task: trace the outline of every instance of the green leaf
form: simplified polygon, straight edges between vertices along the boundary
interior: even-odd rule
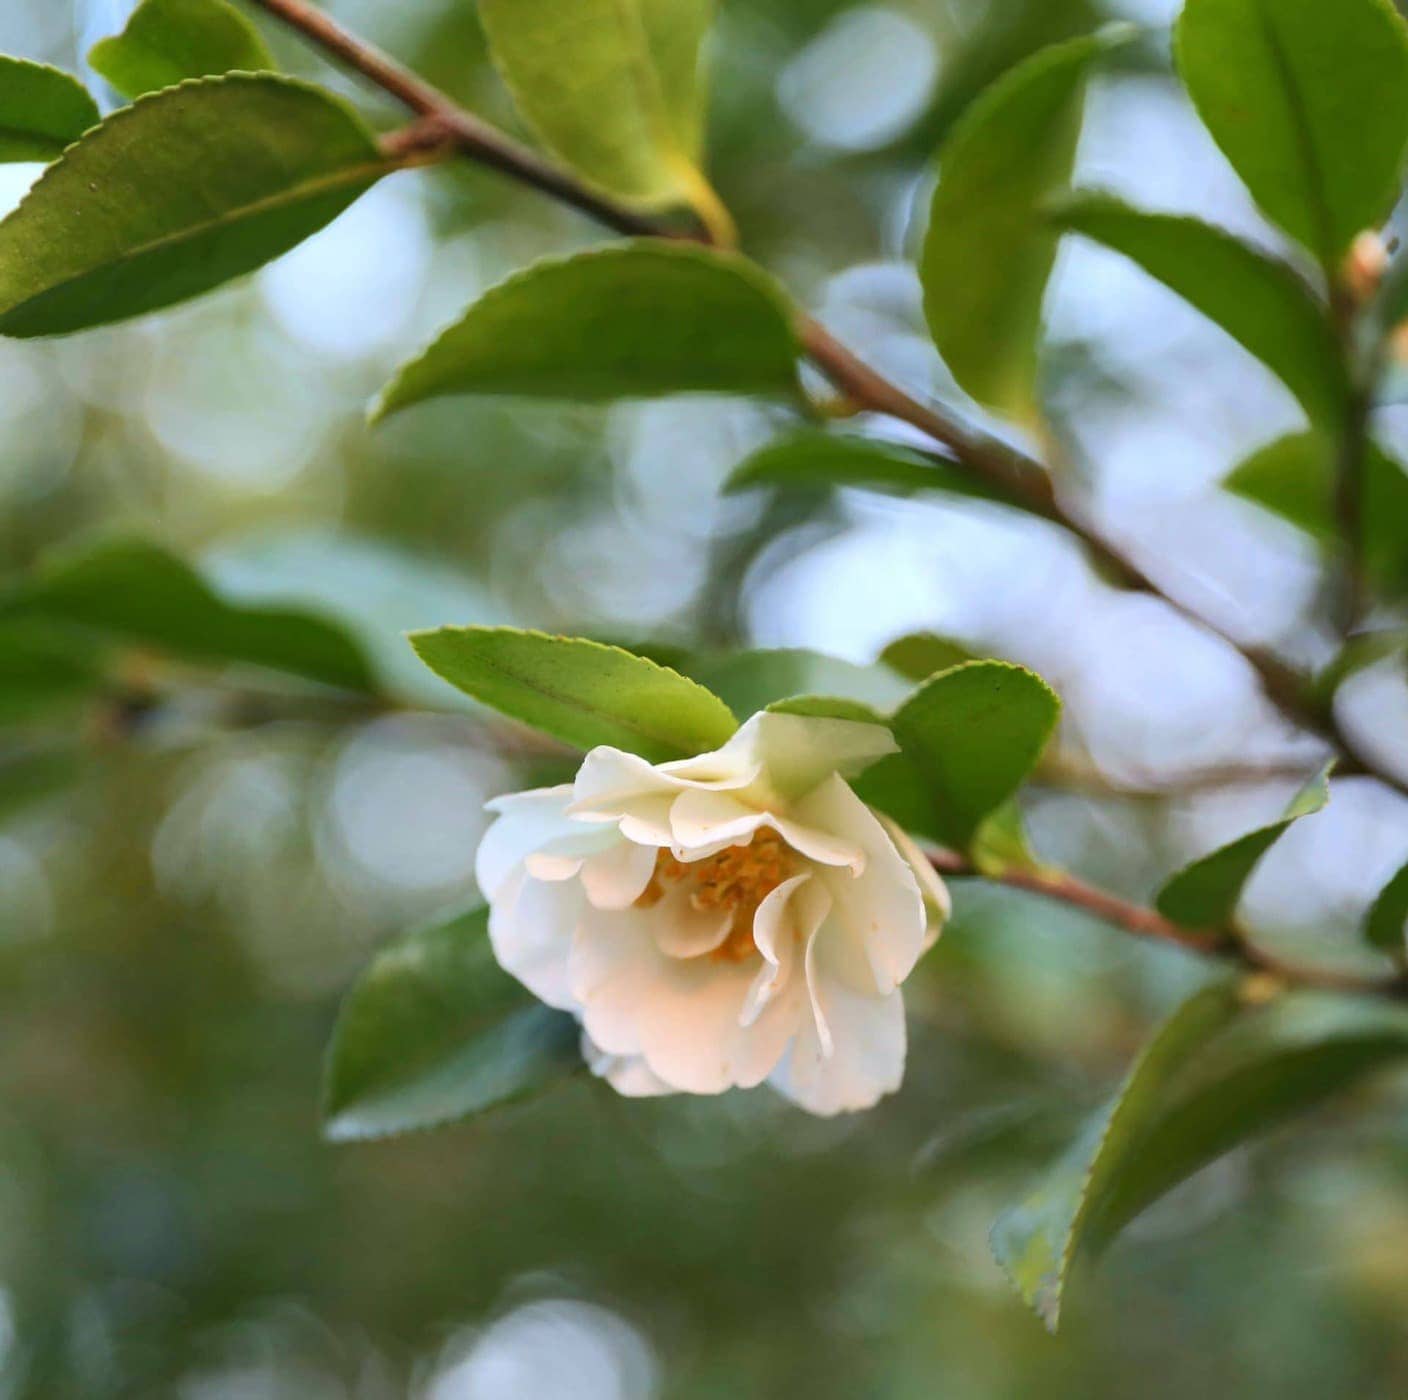
[[[1281,379],[1299,401],[1312,421],[1333,430],[1342,422],[1348,390],[1345,371],[1326,308],[1296,272],[1223,231],[1192,218],[1137,210],[1107,195],[1086,194],[1062,205],[1056,215],[1060,227],[1080,234],[1125,255],[1200,311]]]
[[[579,1030],[574,1017],[539,1004],[522,986],[496,966],[487,935],[487,911],[479,909],[404,935],[375,958],[345,1000],[330,1046],[325,1081],[325,1135],[336,1141],[367,1139],[445,1124],[544,1089],[580,1069]]]
[[[45,172],[16,210],[0,224],[0,334],[24,337],[63,333],[112,322],[186,300],[261,266],[323,227],[392,167],[360,120],[342,102],[316,88],[272,75],[232,75],[186,83],[142,98],[90,131]]]
[[[1035,673],[1003,661],[968,662],[938,674],[918,689],[893,715],[891,725],[904,757],[919,776],[932,820],[913,829],[931,830],[941,841],[966,852],[984,820],[1012,796],[1037,762],[1056,725],[1061,704],[1052,690]],[[891,761],[887,759],[870,771],[878,781]]]
[[[1084,82],[1092,62],[1115,42],[1109,34],[1082,38],[1048,48],[1017,66],[986,91],[957,123],[941,155],[941,169],[920,266],[927,323],[945,363],[963,389],[980,402],[1023,423],[1037,416],[1038,349],[1044,293],[1056,253],[1057,235],[1037,211],[1069,182],[1081,123]]]
[[[92,97],[78,80],[62,70],[15,57],[0,55],[0,162],[48,162],[100,121],[100,113]]]
[[[447,627],[411,635],[416,654],[438,675],[485,705],[578,748],[612,745],[655,762],[692,756],[722,746],[738,726],[735,718],[723,701],[699,684],[670,669],[616,647],[578,638],[565,638],[507,628]]]
[[[0,621],[28,619],[83,628],[128,642],[149,645],[180,659],[255,665],[324,684],[362,692],[375,691],[375,681],[360,649],[337,626],[302,611],[235,606],[218,597],[188,565],[159,547],[138,539],[109,538],[73,547],[50,556],[29,579],[0,594]]]
[[[805,430],[769,444],[751,455],[733,471],[723,486],[726,494],[763,486],[798,489],[829,489],[839,487],[857,487],[906,494],[931,490],[995,500],[994,494],[979,481],[948,462],[893,444],[872,439]]]
[[[246,18],[225,0],[142,0],[121,34],[101,40],[90,51],[88,63],[120,93],[130,98],[172,86],[185,80],[223,74],[235,70],[256,71],[273,69],[276,65],[262,38]]]
[[[649,208],[691,202],[699,193],[703,137],[704,87],[701,50],[712,16],[711,0],[520,0],[480,0],[479,9],[494,59],[525,118],[548,147],[597,188]]]
[[[57,742],[47,742],[0,750],[0,821],[4,821],[28,807],[77,782],[91,765],[91,759],[71,735],[65,735]]]
[[[1245,885],[1262,857],[1295,821],[1323,810],[1330,798],[1329,776],[1334,764],[1328,764],[1298,792],[1280,820],[1245,835],[1188,865],[1165,884],[1156,899],[1158,911],[1173,921],[1192,928],[1219,928],[1231,921]]]
[[[1266,508],[1312,536],[1324,549],[1333,552],[1341,548],[1334,502],[1337,448],[1330,438],[1316,433],[1286,436],[1257,451],[1230,473],[1223,483],[1228,490]],[[1364,459],[1363,557],[1367,574],[1377,589],[1393,597],[1408,593],[1408,471],[1377,444],[1370,441]]]
[[[722,698],[737,715],[749,715],[767,708],[778,708],[782,702],[801,697],[832,697],[887,711],[902,700],[908,691],[898,677],[882,667],[856,665],[831,656],[800,648],[779,648],[695,656],[686,667],[688,674]]]
[[[1331,274],[1356,234],[1383,222],[1397,198],[1408,133],[1408,29],[1387,0],[1188,0],[1176,30],[1177,61],[1184,83],[1211,134],[1267,215],[1312,251]]]
[[[1369,945],[1401,960],[1408,951],[1408,864],[1405,864],[1382,890],[1366,915],[1364,926],[1364,936]]]
[[[893,670],[913,681],[922,681],[939,672],[978,658],[976,654],[964,644],[932,632],[922,631],[897,638],[886,646],[878,659]]]
[[[1098,1255],[1132,1219],[1178,1184],[1231,1149],[1318,1104],[1360,1078],[1408,1054],[1408,1022],[1401,1012],[1313,994],[1290,995],[1261,1008],[1244,1007],[1233,987],[1219,984],[1195,995],[1171,1017],[1135,1063],[1117,1094],[1052,1169],[1034,1195],[999,1218],[992,1235],[994,1252],[1024,1298],[1055,1331],[1072,1266],[1081,1254]]]
[[[104,674],[92,647],[65,632],[34,622],[0,622],[0,722],[13,723],[35,718],[51,718],[65,713],[67,707],[90,698],[100,686]]]
[[[400,370],[371,410],[373,422],[429,397],[458,394],[504,395],[592,401],[712,392],[796,398],[798,348],[783,294],[765,273],[743,258],[686,245],[641,241],[618,244],[563,259],[539,262],[490,290],[418,357]]]

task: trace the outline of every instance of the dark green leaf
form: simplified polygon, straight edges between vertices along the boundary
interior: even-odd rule
[[[179,658],[210,662],[238,662],[267,668],[321,683],[357,691],[374,691],[375,681],[360,649],[335,625],[301,611],[235,606],[216,596],[199,576],[177,557],[148,542],[118,537],[63,550],[47,559],[31,578],[0,594],[0,621],[35,619],[89,629],[98,634],[157,648]]]
[[[552,1085],[580,1068],[579,1030],[572,1016],[542,1005],[496,965],[487,936],[487,911],[476,910],[406,935],[380,953],[347,996],[329,1050],[325,1088],[325,1133],[335,1141],[359,1140],[427,1128],[472,1115]]]
[[[806,431],[773,442],[748,457],[729,477],[723,489],[727,494],[762,486],[815,490],[839,487],[858,487],[907,494],[931,490],[990,499],[995,497],[981,482],[949,463],[897,445],[860,437]]]
[[[887,645],[879,659],[893,670],[913,681],[922,681],[939,672],[978,658],[976,654],[964,644],[931,632],[918,632],[898,638]]]
[[[345,105],[320,89],[271,75],[232,75],[186,83],[142,98],[89,132],[46,171],[21,204],[0,226],[0,333],[22,337],[65,333],[130,317],[190,298],[261,266],[326,225],[390,168],[369,132]]]
[[[1262,857],[1296,820],[1320,811],[1330,801],[1329,774],[1334,764],[1329,764],[1298,792],[1281,820],[1249,833],[1188,865],[1165,884],[1157,897],[1157,907],[1165,917],[1191,928],[1221,928],[1233,917],[1245,885]]]
[[[479,10],[495,59],[521,111],[546,144],[592,183],[622,198],[648,206],[690,202],[698,192],[703,141],[703,78],[701,48],[712,18],[713,0],[508,0],[479,0]]]
[[[511,395],[592,401],[701,392],[796,396],[798,349],[783,295],[767,275],[745,259],[697,247],[651,242],[629,242],[531,266],[489,291],[417,358],[402,368],[371,411],[374,421],[424,399],[453,394]]]
[[[1026,1300],[1054,1331],[1071,1269],[1081,1251],[1096,1255],[1138,1214],[1196,1171],[1235,1147],[1319,1103],[1368,1074],[1408,1054],[1408,1021],[1400,1011],[1311,994],[1290,995],[1262,1008],[1242,1007],[1237,991],[1225,984],[1201,991],[1175,1013],[1141,1055],[1107,1109],[1098,1115],[1030,1198],[998,1219],[992,1238],[995,1253]]]
[[[1357,232],[1381,224],[1395,202],[1408,138],[1408,31],[1388,0],[1188,0],[1176,30],[1178,69],[1206,126],[1265,212],[1312,251],[1331,273]]]
[[[1330,550],[1339,549],[1339,530],[1334,504],[1336,464],[1336,445],[1324,435],[1309,433],[1285,437],[1256,452],[1229,474],[1224,483],[1227,489],[1276,513],[1312,536],[1318,543]],[[1367,447],[1364,463],[1364,563],[1370,580],[1381,591],[1393,597],[1408,593],[1408,472],[1373,441]]]
[[[1399,959],[1408,954],[1408,864],[1405,864],[1382,890],[1366,915],[1363,934],[1370,945]]]
[[[1124,254],[1199,310],[1280,378],[1300,402],[1312,421],[1333,430],[1343,419],[1347,389],[1345,373],[1326,309],[1297,273],[1223,231],[1192,218],[1140,211],[1105,195],[1085,195],[1060,207],[1057,216],[1060,225]]]
[[[722,698],[737,715],[749,715],[795,697],[835,697],[887,711],[905,697],[906,688],[898,677],[885,668],[859,666],[834,657],[804,649],[757,649],[720,655],[698,655],[686,665],[688,674]]]
[[[93,645],[67,632],[33,622],[0,622],[0,722],[11,723],[31,719],[51,719],[66,712],[67,707],[90,698],[100,686],[104,674]]]
[[[33,803],[41,801],[78,780],[89,760],[72,737],[66,735],[56,743],[47,742],[0,750],[0,820],[6,820]]]
[[[1009,72],[979,98],[957,124],[942,152],[940,176],[921,262],[926,317],[940,353],[958,383],[977,400],[1021,422],[1031,422],[1036,417],[1038,354],[1042,304],[1058,238],[1037,211],[1069,181],[1081,122],[1084,82],[1091,63],[1114,42],[1109,34],[1075,40],[1044,50]]]
[[[250,22],[226,0],[142,0],[121,34],[101,40],[90,50],[89,65],[124,96],[134,97],[174,85],[188,79],[219,75],[236,70],[253,72],[275,68],[271,54]]]
[[[508,628],[447,627],[413,634],[411,640],[419,656],[435,673],[485,705],[578,748],[612,745],[656,762],[690,756],[722,746],[738,726],[726,704],[703,686],[663,666],[620,649],[584,639],[556,637]]]
[[[48,162],[100,121],[100,113],[92,97],[79,81],[60,69],[0,54],[0,162]]]
[[[1061,703],[1041,678],[1019,666],[991,660],[962,664],[937,675],[918,689],[893,715],[891,725],[905,758],[919,776],[931,817],[928,823],[903,822],[917,830],[929,830],[955,849],[967,851],[983,821],[1013,795],[1039,759],[1056,725]],[[870,771],[878,781],[891,761],[887,759]]]

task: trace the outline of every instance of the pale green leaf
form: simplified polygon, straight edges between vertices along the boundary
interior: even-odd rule
[[[182,659],[254,665],[331,686],[363,692],[375,690],[375,680],[359,647],[336,625],[310,613],[289,609],[238,606],[219,597],[188,565],[160,547],[140,539],[108,538],[63,549],[44,560],[31,577],[0,592],[0,621],[26,619],[79,628],[98,636],[148,646]]]
[[[325,1133],[335,1141],[357,1140],[428,1128],[476,1114],[550,1086],[580,1069],[579,1030],[574,1017],[542,1005],[495,963],[487,934],[487,911],[481,909],[442,921],[400,938],[377,956],[346,998],[330,1047],[325,1078]]]
[[[15,57],[0,55],[0,162],[49,162],[100,120],[100,112],[90,94],[76,78],[59,69]]]
[[[799,648],[749,650],[716,655],[700,654],[687,662],[687,673],[721,697],[736,714],[745,716],[797,697],[830,696],[887,711],[902,700],[908,691],[900,678],[884,666],[860,666],[825,654]]]
[[[726,704],[703,686],[670,669],[619,648],[579,638],[565,638],[507,628],[447,627],[413,634],[411,640],[419,657],[438,675],[485,705],[582,750],[608,744],[640,755],[653,762],[692,756],[722,746],[738,726]]]
[[[101,656],[91,644],[65,630],[34,620],[21,621],[5,620],[0,613],[0,722],[7,723],[63,718],[71,721],[71,708],[97,694],[103,679]]]
[[[226,0],[142,0],[121,34],[100,40],[89,53],[89,64],[119,92],[128,98],[169,87],[188,79],[218,75],[237,70],[254,72],[273,69],[276,65],[261,37],[247,19]]]
[[[19,337],[63,333],[120,320],[185,300],[259,267],[323,227],[390,168],[367,129],[340,101],[315,87],[270,75],[233,75],[190,82],[141,98],[89,132],[45,172],[16,211],[0,223],[0,333]]]
[[[1267,509],[1303,530],[1330,552],[1340,549],[1340,533],[1334,504],[1337,446],[1322,434],[1310,433],[1285,436],[1252,454],[1223,480],[1226,489]],[[1363,561],[1368,576],[1376,588],[1393,598],[1408,593],[1408,472],[1376,443],[1368,443],[1364,458]]]
[[[980,659],[967,645],[932,632],[924,631],[902,636],[889,643],[878,658],[891,669],[913,681],[922,681],[937,673],[969,661]]]
[[[525,118],[546,145],[593,185],[621,198],[649,207],[692,202],[702,181],[704,84],[701,50],[713,14],[710,0],[508,0],[479,0],[479,9],[494,59]]]
[[[1408,1054],[1408,1020],[1401,1011],[1311,994],[1290,995],[1261,1008],[1243,1007],[1233,986],[1219,985],[1201,991],[1176,1012],[1139,1057],[1108,1107],[1092,1121],[1031,1197],[999,1218],[992,1235],[993,1250],[1025,1299],[1055,1331],[1072,1268],[1082,1252],[1094,1257],[1138,1214],[1216,1158]]]
[[[1357,232],[1381,224],[1396,201],[1408,137],[1408,30],[1388,0],[1188,0],[1175,33],[1179,71],[1204,123],[1266,214],[1310,249],[1332,273]]]
[[[921,686],[893,715],[890,723],[905,759],[921,781],[929,819],[922,824],[912,818],[903,824],[932,833],[957,850],[967,851],[983,821],[1010,798],[1035,766],[1055,727],[1061,706],[1055,694],[1038,676],[1019,666],[997,661],[975,661],[944,671]],[[871,770],[877,781],[894,775],[885,771],[888,759]]]
[[[1115,40],[1099,34],[1051,47],[1020,64],[987,90],[958,122],[941,154],[940,173],[921,262],[926,318],[940,353],[958,383],[976,400],[1021,422],[1031,422],[1037,414],[1038,353],[1044,293],[1056,252],[1057,235],[1039,212],[1069,181],[1081,122],[1084,84],[1090,65]]]
[[[752,454],[733,471],[723,487],[726,494],[764,486],[813,490],[855,486],[907,495],[930,490],[994,500],[995,496],[980,480],[950,463],[895,444],[854,436],[805,430],[769,444]]]
[[[785,299],[770,278],[746,259],[697,247],[642,241],[617,244],[564,259],[540,262],[491,289],[421,355],[401,369],[371,411],[375,420],[425,399],[452,394],[510,395],[591,401],[711,392],[795,398],[798,392],[796,365],[799,352]]]
[[[1332,430],[1342,421],[1349,386],[1327,309],[1296,272],[1223,231],[1192,218],[1136,210],[1107,195],[1085,195],[1058,208],[1059,225],[1122,253],[1194,306],[1273,372],[1298,399],[1311,421]]]
[[[1329,777],[1333,764],[1328,764],[1298,792],[1280,820],[1255,830],[1195,861],[1173,876],[1158,893],[1157,908],[1167,918],[1191,928],[1219,928],[1225,926],[1234,914],[1244,888],[1259,861],[1295,821],[1323,810],[1330,797]]]

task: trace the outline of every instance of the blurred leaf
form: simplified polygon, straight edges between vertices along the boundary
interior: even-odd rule
[[[1329,550],[1339,549],[1339,531],[1334,504],[1336,447],[1332,440],[1317,433],[1286,436],[1257,451],[1232,471],[1224,481],[1225,488],[1268,509],[1303,530]],[[1364,466],[1364,563],[1374,587],[1393,597],[1408,591],[1408,472],[1376,443],[1367,444]]]
[[[886,646],[879,659],[898,673],[913,681],[922,681],[935,674],[968,661],[980,659],[964,644],[931,632],[921,631],[897,638]]]
[[[0,54],[0,162],[51,161],[101,119],[99,111],[91,95],[76,78],[58,68]]]
[[[416,359],[401,368],[371,411],[375,421],[421,400],[448,394],[512,395],[593,401],[699,392],[751,394],[796,398],[798,349],[783,294],[766,274],[745,259],[693,246],[637,241],[592,250],[566,259],[539,262],[491,289]]]
[[[1107,195],[1085,194],[1060,206],[1057,216],[1060,225],[1120,252],[1189,302],[1280,378],[1301,403],[1312,422],[1334,429],[1343,419],[1348,386],[1338,346],[1326,309],[1296,272],[1219,229],[1191,218],[1136,210]]]
[[[884,667],[856,665],[831,656],[801,648],[779,648],[695,656],[687,665],[687,673],[721,697],[737,715],[749,715],[796,697],[833,697],[888,711],[908,693],[900,678]]]
[[[751,455],[732,472],[723,488],[726,494],[761,486],[773,486],[798,489],[826,489],[845,486],[891,491],[903,494],[932,490],[995,500],[995,496],[980,481],[950,463],[903,447],[871,439],[809,430],[774,441]]]
[[[1408,134],[1408,31],[1388,0],[1188,0],[1175,32],[1179,72],[1206,126],[1266,214],[1313,252],[1331,275],[1356,233],[1382,223],[1397,199]]]
[[[1329,775],[1334,765],[1332,761],[1298,792],[1281,820],[1247,834],[1188,865],[1165,884],[1157,896],[1157,909],[1167,918],[1191,928],[1221,928],[1232,919],[1244,887],[1262,857],[1295,821],[1323,810],[1330,798]]]
[[[1023,423],[1037,417],[1037,373],[1042,304],[1058,238],[1037,212],[1070,179],[1081,122],[1084,81],[1091,63],[1115,42],[1113,31],[1052,46],[1025,61],[991,86],[960,119],[942,151],[940,174],[921,262],[925,312],[935,343],[954,378],[974,399]]]
[[[1008,870],[1039,870],[1043,864],[1033,851],[1021,807],[1015,799],[1009,799],[984,820],[975,834],[971,847],[974,864],[983,874],[993,878]]]
[[[62,707],[90,698],[101,684],[104,672],[91,644],[64,631],[32,622],[0,622],[0,722],[12,723],[33,718],[52,718],[64,712]]]
[[[933,823],[912,828],[931,831],[959,851],[967,851],[983,821],[1012,796],[1038,760],[1056,725],[1061,703],[1042,679],[1024,668],[1004,662],[976,660],[942,672],[920,687],[893,715],[891,725],[905,757],[921,778]],[[871,770],[881,776],[889,760]]]
[[[32,804],[41,801],[73,783],[82,775],[87,759],[77,744],[66,736],[56,743],[27,744],[18,748],[0,750],[0,820],[5,820]]]
[[[236,74],[187,83],[141,98],[89,132],[46,171],[16,210],[0,224],[0,333],[23,337],[64,333],[116,321],[188,299],[259,267],[323,227],[391,168],[364,126],[339,100],[316,88],[276,76]]]
[[[1323,714],[1328,711],[1340,686],[1361,671],[1394,657],[1403,658],[1408,652],[1408,631],[1398,628],[1357,633],[1347,640],[1329,664],[1316,673],[1307,692],[1307,700]]]
[[[304,611],[234,606],[217,596],[187,564],[158,546],[136,539],[108,538],[59,551],[47,558],[30,578],[0,593],[0,619],[38,619],[81,627],[162,650],[177,658],[208,662],[240,662],[355,691],[372,692],[377,686],[361,650],[336,626]]]
[[[888,726],[888,721],[878,710],[862,701],[827,695],[796,695],[767,704],[766,709],[770,712],[816,718],[827,718]]]
[[[335,1142],[375,1138],[451,1122],[546,1088],[580,1068],[579,1029],[574,1017],[542,1005],[495,963],[487,933],[487,910],[479,909],[407,934],[379,953],[348,995],[334,1032],[327,1061],[324,1110],[326,1135]]]
[[[129,98],[171,86],[188,79],[219,75],[235,70],[255,72],[277,67],[258,33],[244,16],[225,0],[142,0],[121,34],[100,40],[90,51],[88,63],[118,91]]]
[[[566,6],[558,0],[479,0],[479,11],[496,62],[522,113],[546,144],[590,182],[616,196],[650,207],[691,202],[703,180],[697,169],[702,156],[704,99],[701,48],[712,18],[713,0],[577,0]]]
[[[1405,864],[1382,890],[1366,915],[1363,932],[1367,942],[1379,950],[1401,960],[1408,951],[1408,864]]]
[[[415,651],[433,671],[475,699],[508,716],[580,749],[609,744],[656,762],[690,756],[722,746],[737,728],[737,721],[724,702],[701,685],[669,669],[618,648],[579,638],[565,638],[507,628],[446,627],[410,635]]]
[[[1059,1321],[1064,1288],[1079,1253],[1098,1254],[1132,1219],[1177,1185],[1226,1152],[1319,1103],[1369,1073],[1408,1054],[1408,1022],[1402,1012],[1310,994],[1289,995],[1261,1009],[1243,1009],[1233,986],[1220,984],[1197,993],[1173,1015],[1141,1054],[1107,1109],[1098,1115],[1031,1197],[999,1218],[992,1235],[993,1251],[1026,1300],[1054,1332]]]

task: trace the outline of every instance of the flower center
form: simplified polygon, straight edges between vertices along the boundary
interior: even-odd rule
[[[659,851],[651,878],[636,904],[647,909],[659,903],[671,886],[686,886],[690,903],[696,911],[725,910],[730,914],[728,933],[710,955],[715,960],[740,962],[757,951],[753,933],[754,918],[761,903],[791,875],[789,849],[777,832],[764,828],[745,846],[732,846],[696,862],[680,862],[668,849]]]

